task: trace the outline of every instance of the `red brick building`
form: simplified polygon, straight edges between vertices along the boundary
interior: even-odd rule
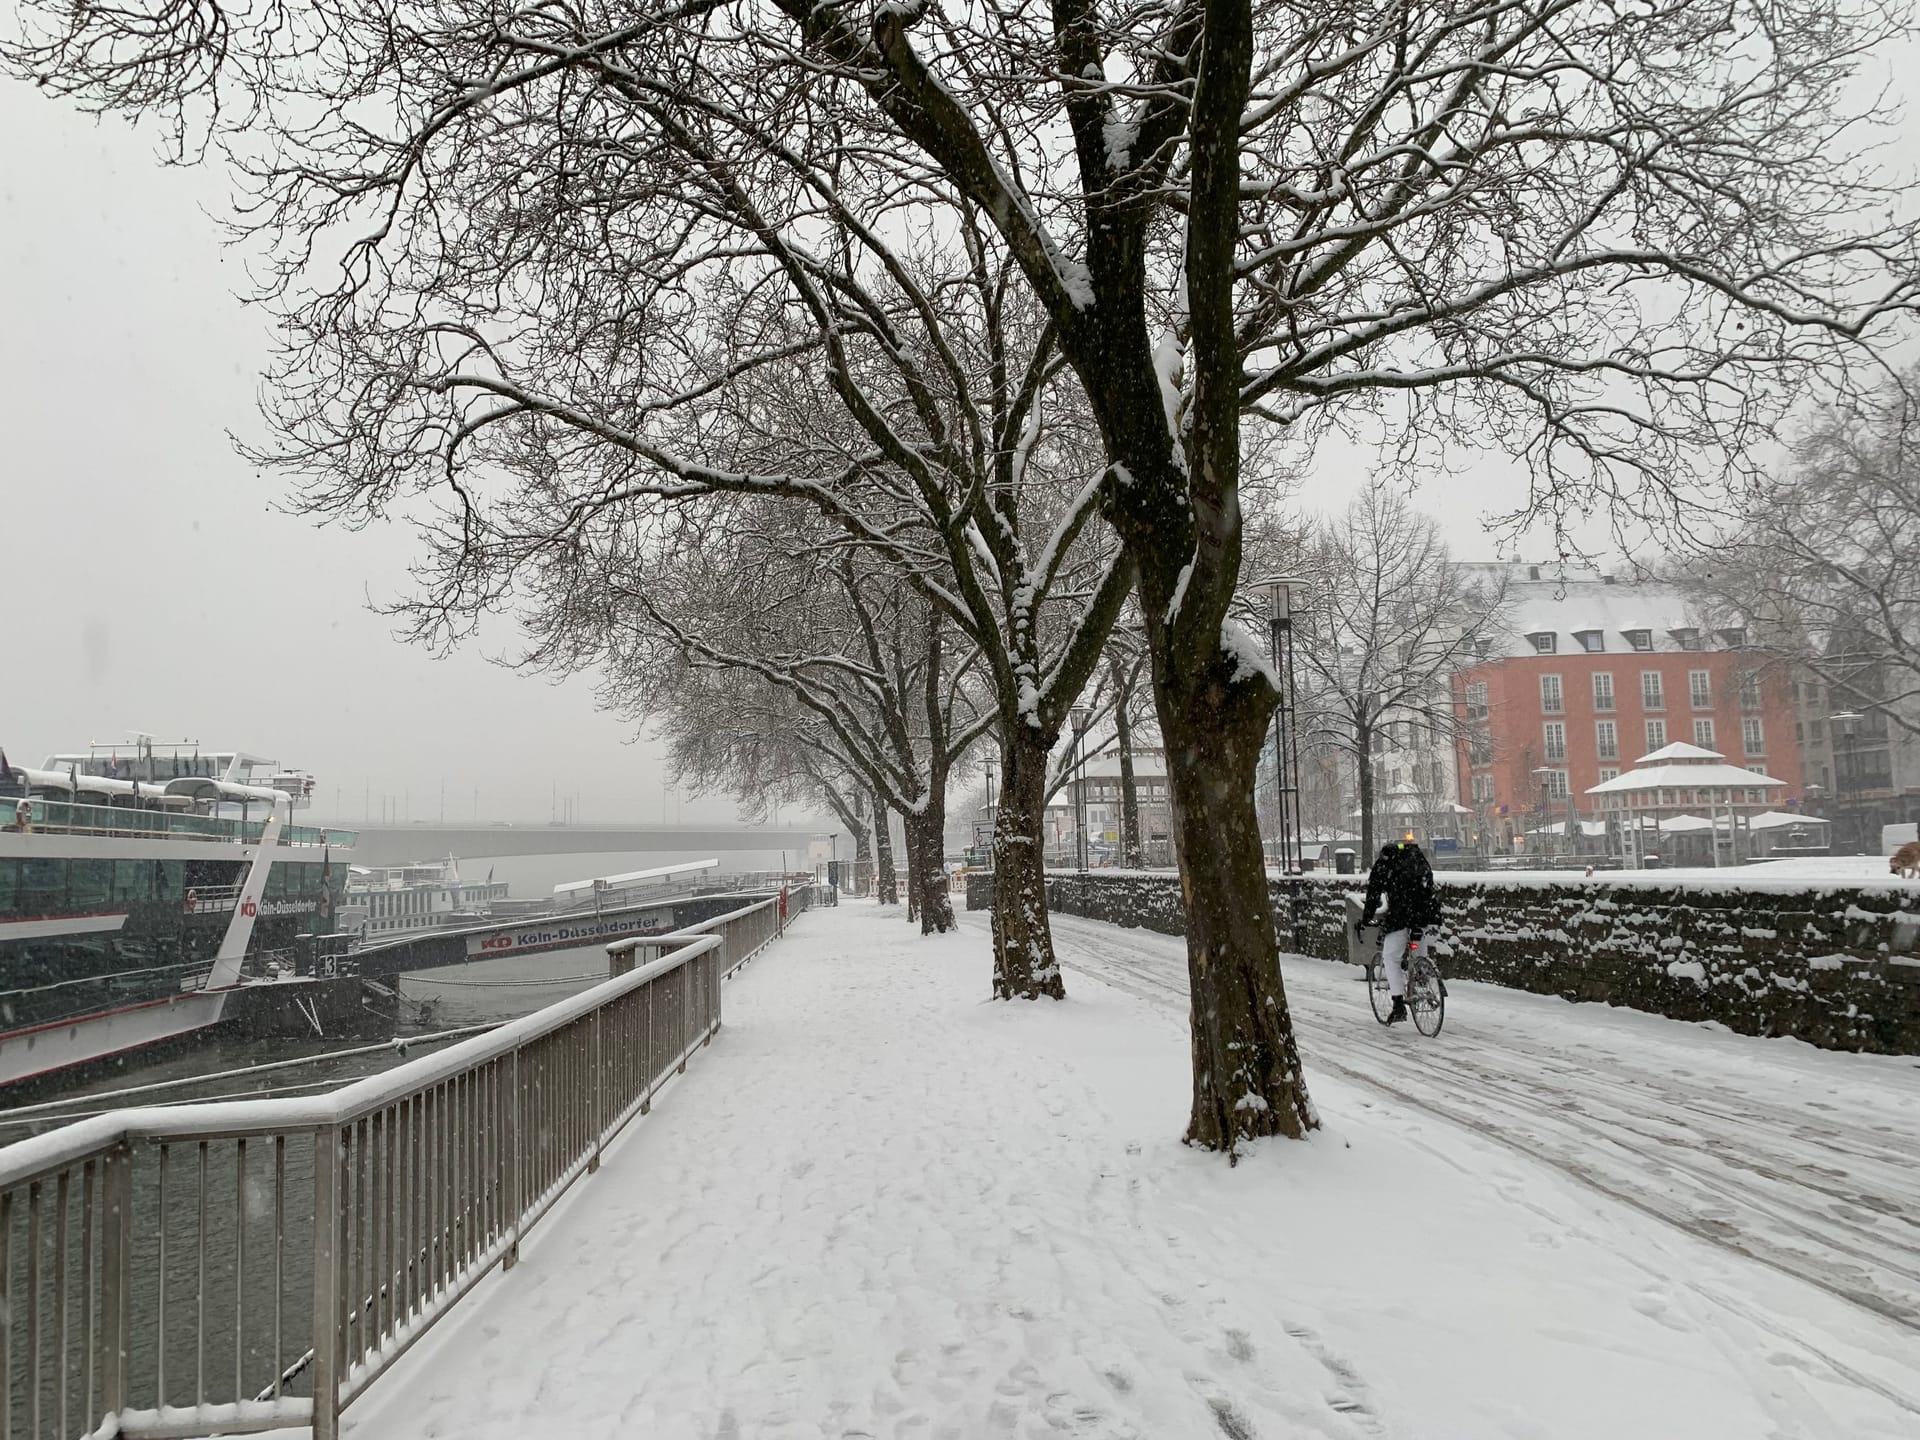
[[[1744,632],[1704,630],[1690,617],[1683,595],[1667,586],[1615,582],[1593,571],[1554,577],[1545,566],[1467,566],[1490,582],[1505,574],[1509,604],[1502,636],[1455,680],[1456,699],[1466,720],[1456,759],[1461,804],[1472,810],[1470,846],[1493,852],[1511,851],[1527,830],[1567,819],[1570,799],[1574,815],[1593,822],[1599,809],[1585,791],[1673,741],[1683,741],[1725,754],[1728,762],[1787,782],[1768,802],[1794,809],[1802,800],[1803,776],[1789,673],[1784,666],[1747,647]]]

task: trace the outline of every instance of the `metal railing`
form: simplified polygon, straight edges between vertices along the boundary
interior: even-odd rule
[[[777,896],[646,945],[659,955],[578,995],[433,1055],[323,1095],[115,1111],[0,1150],[0,1440],[71,1440],[75,1435],[200,1436],[309,1424],[318,1440],[337,1437],[340,1412],[497,1264],[513,1265],[521,1238],[577,1178],[598,1168],[603,1147],[721,1025],[721,980],[784,929]]]
[[[261,840],[266,822],[115,806],[103,806],[37,798],[30,801],[32,829],[79,835],[194,840],[254,844]],[[357,841],[357,832],[326,827],[283,825],[278,842],[286,846],[334,846],[351,849]],[[12,801],[4,814],[12,829]]]
[[[783,932],[785,919],[810,905],[811,886],[801,891],[789,891],[785,917],[781,912],[779,898],[760,900],[688,927],[658,935],[626,938],[606,944],[610,973],[619,976],[639,964],[646,964],[700,937],[717,934],[724,938],[726,959],[723,975],[730,977]]]

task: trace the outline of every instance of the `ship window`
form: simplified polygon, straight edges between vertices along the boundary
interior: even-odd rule
[[[20,913],[27,915],[54,915],[64,913],[67,906],[67,861],[45,857],[22,860]]]
[[[16,914],[16,902],[18,891],[18,862],[11,859],[0,859],[0,917],[11,917]]]
[[[114,900],[116,904],[141,902],[152,898],[151,891],[153,873],[150,861],[115,861]]]

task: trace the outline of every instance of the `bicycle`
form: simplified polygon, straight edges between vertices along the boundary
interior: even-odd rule
[[[1406,957],[1406,1006],[1416,1029],[1427,1038],[1438,1036],[1445,1020],[1446,987],[1422,940],[1410,943]],[[1367,924],[1364,936],[1357,936],[1349,924],[1350,953],[1364,969],[1373,1014],[1381,1025],[1388,1024],[1393,999],[1381,951],[1385,930],[1378,924]]]

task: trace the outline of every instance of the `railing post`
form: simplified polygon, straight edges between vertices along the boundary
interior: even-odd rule
[[[96,1369],[100,1377],[102,1415],[87,1416],[88,1425],[96,1424],[106,1415],[116,1414],[128,1407],[127,1339],[132,1227],[132,1169],[130,1145],[123,1141],[106,1152],[102,1160],[101,1185],[102,1210],[101,1263]]]
[[[692,987],[691,982],[692,966],[683,964],[680,969],[683,976],[683,1019],[681,1053],[677,1072],[684,1074],[687,1066],[687,1053],[690,1048],[690,1033],[692,1022]]]
[[[597,1171],[601,1164],[603,1140],[607,1126],[607,1110],[605,1092],[605,1074],[602,1021],[605,1013],[603,1007],[592,1014],[591,1043],[592,1082],[590,1087],[594,1131],[593,1150],[587,1169],[590,1174]],[[631,950],[627,955],[631,962]]]
[[[517,1045],[508,1058],[508,1092],[503,1121],[506,1133],[503,1139],[503,1148],[507,1161],[507,1182],[513,1237],[503,1256],[502,1270],[510,1269],[517,1263],[525,1209],[520,1114],[521,1099],[520,1050]]]
[[[314,1238],[312,1364],[312,1433],[315,1440],[338,1440],[339,1420],[341,1301],[340,1209],[341,1133],[338,1125],[326,1125],[315,1131],[313,1165],[313,1234]]]

